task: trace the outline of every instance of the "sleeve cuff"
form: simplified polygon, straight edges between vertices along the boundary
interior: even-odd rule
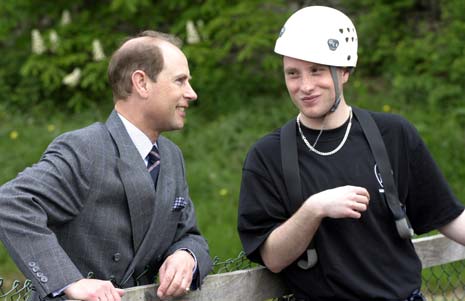
[[[187,248],[182,248],[178,250],[180,250],[188,252],[194,259],[195,263],[195,265],[193,271],[193,277],[190,288],[191,290],[195,290],[200,287],[199,282],[199,275],[198,264],[197,259],[195,255],[192,251]]]
[[[53,292],[52,291],[51,296],[55,298],[56,297],[63,295],[64,295],[64,290],[70,286],[72,284],[68,284],[68,285],[61,289]]]

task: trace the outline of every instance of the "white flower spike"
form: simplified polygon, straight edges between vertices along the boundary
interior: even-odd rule
[[[35,29],[33,29],[31,34],[32,36],[32,52],[39,55],[45,52],[46,50],[44,42],[39,30]]]
[[[75,68],[72,72],[64,77],[62,81],[63,84],[68,86],[71,87],[76,87],[79,82],[81,76],[81,72],[80,68]]]
[[[101,43],[98,39],[94,39],[92,43],[93,60],[96,61],[100,61],[104,59],[106,57],[103,51],[103,49]]]
[[[193,21],[191,20],[190,20],[186,23],[187,39],[187,43],[190,44],[195,44],[200,42],[200,37],[195,26]]]

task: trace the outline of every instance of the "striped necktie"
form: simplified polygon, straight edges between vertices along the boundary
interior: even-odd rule
[[[154,145],[151,150],[147,157],[148,162],[147,167],[150,174],[155,185],[156,186],[158,176],[160,168],[160,156],[157,147]]]

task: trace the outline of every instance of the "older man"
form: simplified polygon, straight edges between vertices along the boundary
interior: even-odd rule
[[[33,281],[34,289],[33,299],[119,300],[124,293],[121,288],[153,283],[157,274],[159,279],[158,294],[161,298],[184,295],[191,289],[196,289],[212,267],[207,244],[197,228],[193,204],[190,198],[182,153],[176,145],[162,136],[161,132],[183,129],[187,107],[198,97],[189,82],[191,78],[186,57],[179,48],[179,40],[169,35],[152,31],[147,31],[124,42],[111,58],[108,71],[110,83],[113,91],[115,106],[106,123],[97,123],[82,129],[63,134],[51,143],[38,163],[20,173],[17,177],[0,188],[0,237],[24,275]]]

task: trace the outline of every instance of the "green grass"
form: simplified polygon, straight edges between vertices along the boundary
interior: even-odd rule
[[[213,116],[205,116],[206,109],[201,105],[193,107],[188,111],[188,118],[185,128],[181,131],[166,133],[168,137],[177,143],[183,151],[186,162],[191,196],[195,205],[200,229],[209,242],[212,257],[217,256],[221,259],[236,258],[242,248],[236,230],[237,209],[242,163],[249,148],[257,139],[281,125],[297,113],[287,95],[249,99],[248,105],[232,112],[219,112]],[[356,89],[346,91],[346,97],[354,105],[378,111],[386,110],[404,115],[416,125],[442,170],[459,198],[465,201],[465,190],[460,181],[465,175],[465,136],[463,115],[458,112],[440,110],[397,103],[381,92],[376,88],[363,86],[360,81],[355,80]],[[55,113],[51,114],[44,110],[32,114],[10,113],[6,114],[5,108],[0,107],[0,163],[3,168],[0,178],[0,184],[12,178],[27,166],[37,161],[45,148],[52,139],[63,132],[82,127],[96,121],[105,121],[110,109],[91,110],[78,114]],[[0,276],[9,279],[21,279],[21,275],[0,245]],[[16,139],[11,135],[14,131],[18,132]]]

